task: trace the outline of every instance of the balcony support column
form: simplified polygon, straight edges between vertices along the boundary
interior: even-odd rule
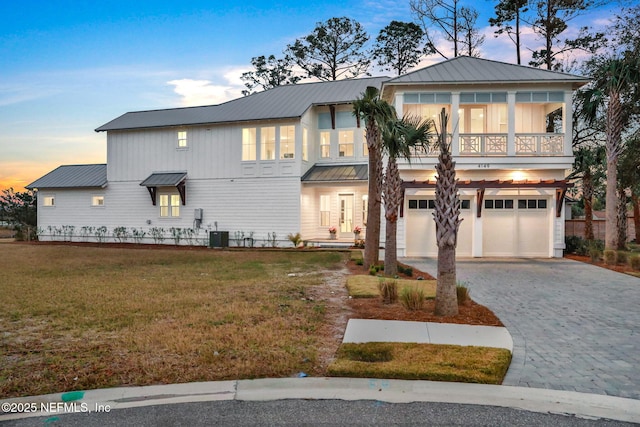
[[[507,95],[508,119],[507,152],[507,156],[516,156],[515,128],[516,114],[516,91],[508,91]]]
[[[564,134],[563,154],[566,156],[573,156],[572,139],[572,119],[573,113],[572,109],[573,95],[572,91],[564,91],[564,101],[562,109],[563,130]]]
[[[460,156],[460,143],[459,139],[460,127],[460,119],[458,111],[460,107],[460,92],[452,92],[451,97],[451,119],[452,131],[451,152],[454,157]],[[440,131],[447,132],[446,128],[445,130]]]

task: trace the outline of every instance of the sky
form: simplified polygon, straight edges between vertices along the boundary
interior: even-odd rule
[[[286,45],[310,33],[318,22],[334,17],[346,16],[360,22],[373,40],[381,29],[393,20],[413,21],[408,0],[323,0],[310,1],[212,0],[106,0],[97,2],[82,0],[0,0],[0,172],[0,190],[13,186],[16,191],[62,164],[106,163],[106,132],[97,133],[93,130],[128,111],[146,110],[215,104],[239,97],[244,87],[240,77],[243,72],[251,70],[251,57],[273,54],[280,57]],[[468,4],[480,9],[479,25],[486,36],[481,57],[515,63],[515,52],[512,42],[506,37],[495,38],[487,23],[496,2],[491,0],[468,0]],[[581,24],[605,25],[610,15],[606,7],[582,18]],[[530,31],[524,36],[528,47],[535,48],[541,44]],[[372,75],[390,74],[372,68]],[[437,60],[431,56],[423,65]],[[531,54],[524,52],[525,64]]]

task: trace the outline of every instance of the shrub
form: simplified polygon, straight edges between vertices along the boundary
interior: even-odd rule
[[[634,256],[630,256],[628,260],[630,266],[635,270],[640,270],[640,255],[632,255]]]
[[[616,251],[612,250],[605,250],[603,254],[604,260],[604,262],[608,265],[615,265],[617,260],[617,258]]]
[[[364,249],[365,245],[365,240],[363,239],[355,239],[354,243],[354,247],[361,249]]]
[[[377,275],[381,268],[381,266],[379,265],[371,265],[369,269],[369,274],[374,276]]]
[[[397,267],[398,272],[407,275],[408,277],[412,277],[413,275],[413,271],[412,267],[401,265],[403,264],[398,264]]]
[[[458,283],[456,286],[456,290],[458,305],[462,305],[466,303],[466,302],[470,300],[469,291],[469,290],[465,285]]]
[[[625,251],[617,251],[616,254],[616,263],[619,264],[627,264],[628,262],[629,257],[627,252]]]
[[[601,260],[603,255],[602,256],[602,251],[600,250],[596,247],[592,247],[590,248],[589,249],[589,254],[591,261],[595,263]]]
[[[382,280],[379,284],[379,290],[382,300],[383,304],[392,304],[397,302],[398,298],[397,283],[393,280]]]
[[[585,244],[585,240],[579,236],[565,236],[566,253],[567,253],[580,255],[584,250]]]
[[[293,246],[297,248],[300,244],[302,242],[302,238],[300,233],[299,232],[295,234],[292,233],[288,234],[287,238],[293,245]]]
[[[356,265],[362,266],[364,264],[364,260],[362,259],[358,259],[355,261]]]
[[[414,311],[422,309],[425,299],[424,295],[424,291],[420,288],[414,287],[403,287],[401,294],[401,301],[403,306],[409,310]]]

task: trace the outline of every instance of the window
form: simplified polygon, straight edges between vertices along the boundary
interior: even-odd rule
[[[368,216],[368,195],[363,195],[362,198],[362,222],[366,227]]]
[[[180,213],[180,196],[177,194],[160,194],[160,217],[179,217]]]
[[[178,137],[177,144],[178,148],[186,148],[187,146],[187,131],[178,131]]]
[[[428,209],[432,210],[435,209],[435,200],[433,199],[409,199],[408,202],[408,208],[411,209]]]
[[[92,196],[91,202],[91,206],[97,207],[101,207],[104,206],[105,199],[104,196]]]
[[[320,157],[323,158],[329,158],[330,156],[330,146],[331,142],[330,136],[330,132],[326,131],[322,132],[320,132]]]
[[[320,226],[330,226],[330,195],[320,195]]]
[[[484,205],[485,209],[513,209],[514,205],[513,200],[511,199],[485,199],[485,201]]]
[[[353,157],[354,153],[354,131],[339,131],[339,157]]]
[[[304,161],[308,161],[308,130],[305,128],[303,128],[302,152],[302,158]]]
[[[363,156],[368,156],[369,152],[368,151],[368,147],[366,137],[366,130],[363,130],[363,145],[362,143],[363,149]]]
[[[242,161],[256,161],[256,128],[243,128],[242,131]]]
[[[280,159],[293,159],[295,151],[295,126],[280,126]]]
[[[545,199],[519,199],[518,202],[518,209],[546,209],[547,207],[547,200]]]
[[[466,199],[462,199],[464,200],[461,200],[461,204],[460,208],[466,210],[470,209],[470,200]]]
[[[261,129],[261,160],[275,160],[275,151],[276,147],[275,134],[275,127],[265,127]]]
[[[43,206],[51,207],[55,206],[55,196],[51,195],[47,195],[43,197]]]

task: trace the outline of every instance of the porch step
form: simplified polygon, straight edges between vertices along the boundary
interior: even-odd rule
[[[311,239],[305,240],[307,246],[312,247],[329,248],[333,248],[342,249],[351,247],[354,243],[354,241],[350,239],[336,239],[336,240],[317,238],[319,239]]]

